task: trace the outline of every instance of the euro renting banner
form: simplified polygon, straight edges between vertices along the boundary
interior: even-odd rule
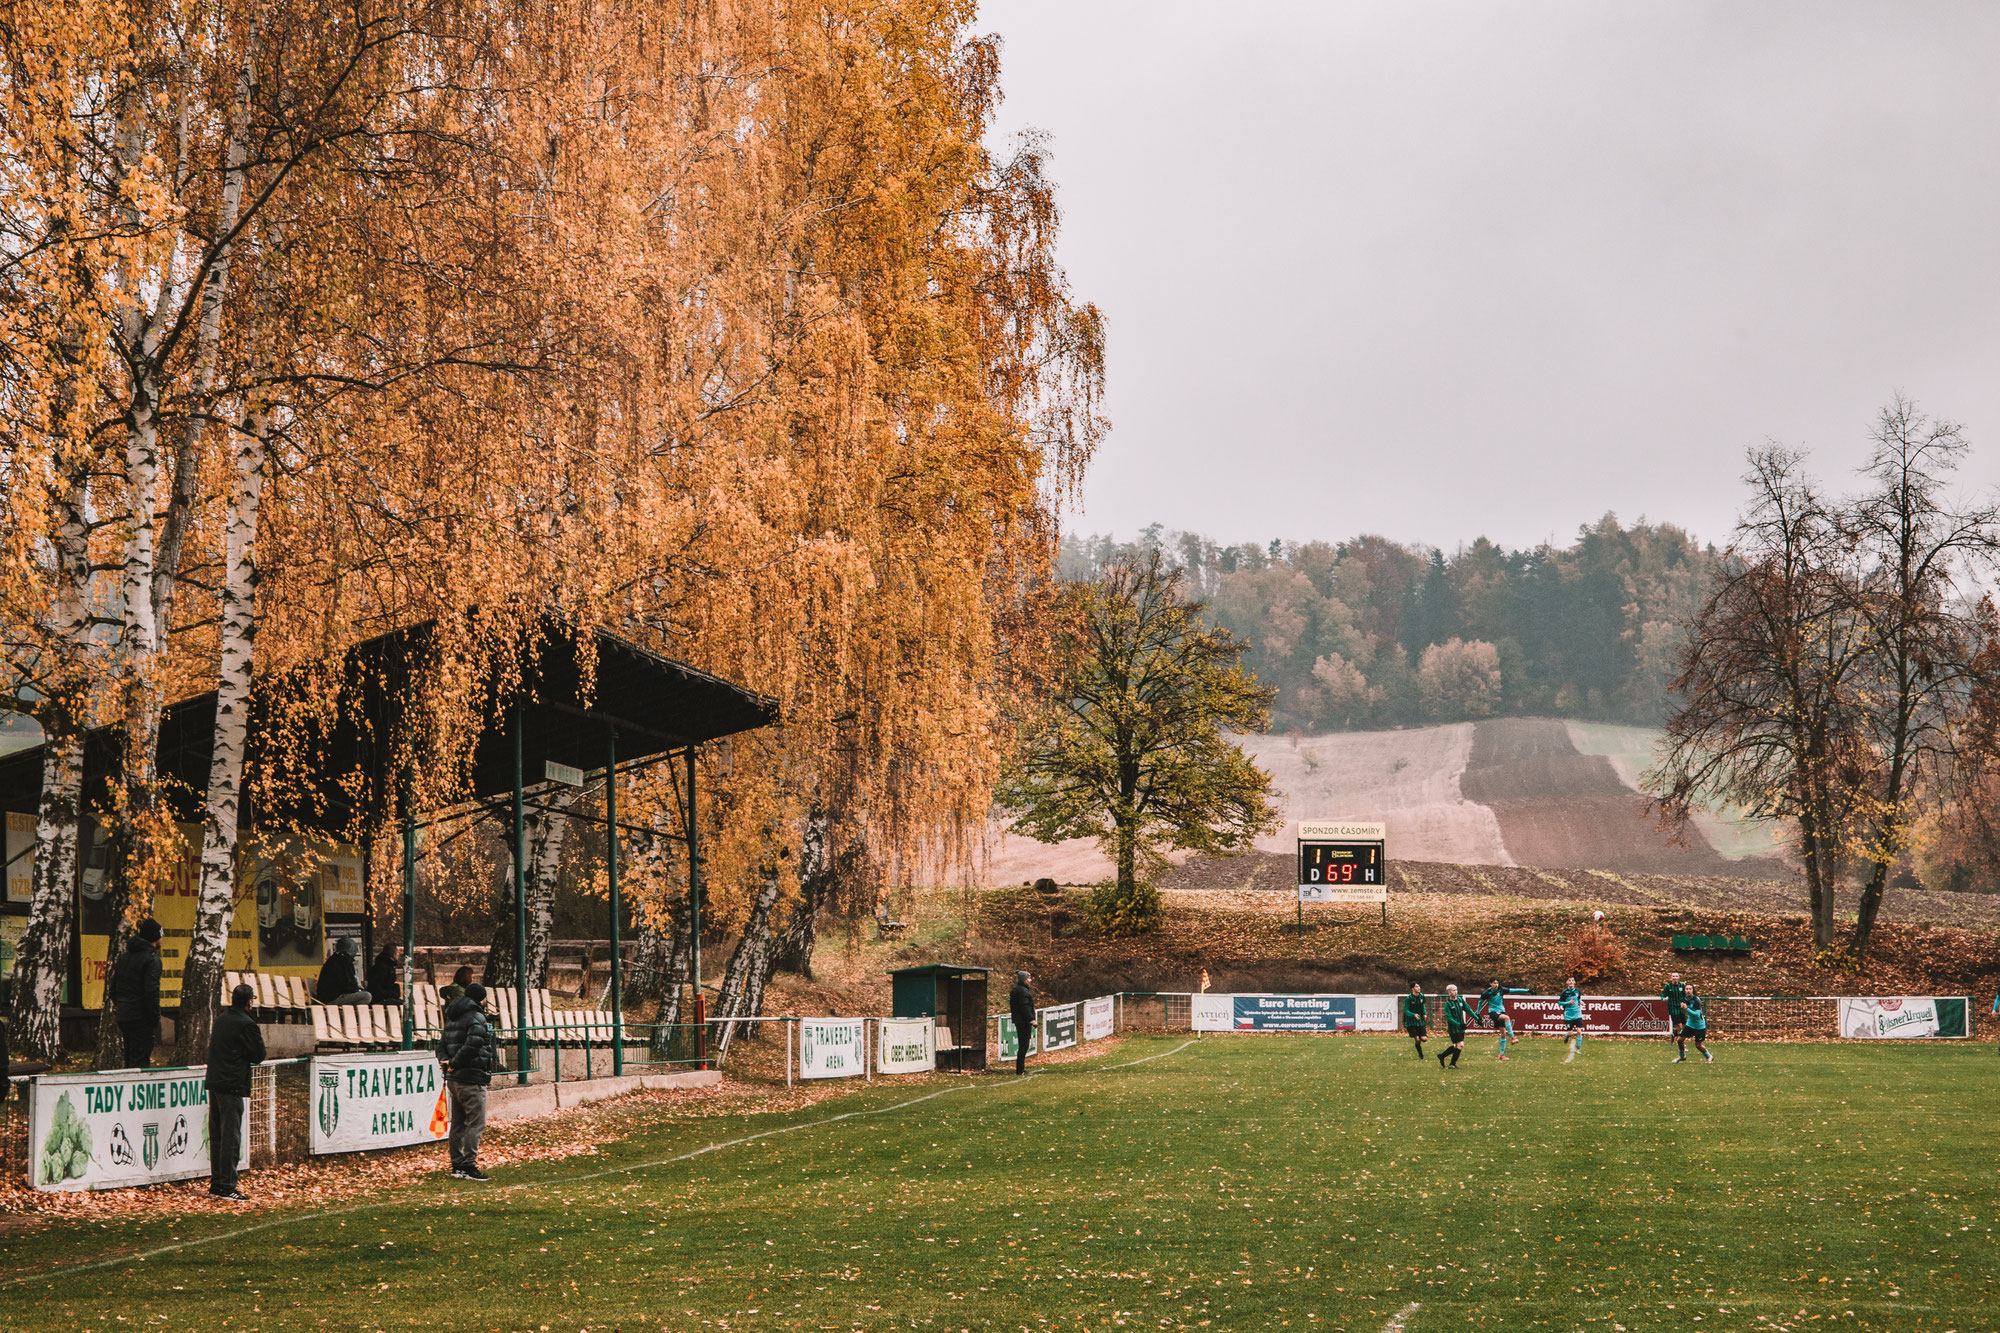
[[[1965,998],[1958,997],[1902,996],[1842,998],[1839,1002],[1839,1032],[1842,1037],[1862,1039],[1958,1038],[1966,1036]]]
[[[1582,1031],[1587,1035],[1629,1035],[1666,1036],[1671,1029],[1665,1000],[1654,997],[1585,996],[1582,1006],[1584,1025]],[[1569,1031],[1560,1001],[1550,997],[1509,995],[1505,1006],[1517,1034],[1565,1034]]]
[[[1318,1032],[1351,1031],[1355,1029],[1357,1012],[1356,997],[1349,995],[1278,995],[1260,994],[1232,996],[1232,1029],[1236,1031],[1297,1031]]]
[[[30,1180],[37,1189],[51,1192],[91,1190],[145,1185],[208,1176],[211,1171],[205,1066],[166,1070],[131,1070],[40,1077],[33,1085],[28,1144]],[[248,1166],[247,1099],[242,1154],[239,1166]]]
[[[999,1058],[1003,1060],[1015,1059],[1018,1048],[1018,1037],[1011,1015],[999,1015],[997,1021]],[[1039,1049],[1039,1039],[1041,1023],[1037,1022],[1030,1030],[1028,1054],[1035,1054]]]
[[[310,1065],[310,1087],[314,1090],[308,1150],[314,1154],[349,1152],[431,1143],[446,1139],[449,1129],[449,1111],[439,1059],[435,1053],[412,1050],[315,1056]]]
[[[799,1022],[800,1075],[807,1079],[863,1076],[867,1071],[865,1021],[860,1019],[806,1019]]]
[[[905,1019],[877,1019],[876,1050],[876,1071],[883,1074],[903,1074],[928,1072],[934,1069],[935,1059],[932,1043],[936,1025],[931,1018]]]
[[[1093,1041],[1112,1035],[1115,1021],[1114,998],[1106,996],[1086,1001],[1083,1006],[1083,1041]]]
[[[1053,1051],[1070,1048],[1079,1044],[1080,1036],[1081,1004],[1073,1004],[1038,1011],[1043,1051]]]

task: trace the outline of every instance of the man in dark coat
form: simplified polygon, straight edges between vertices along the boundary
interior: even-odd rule
[[[149,917],[142,921],[110,973],[108,988],[116,1021],[123,1035],[124,1067],[147,1068],[159,1033],[162,965],[156,944],[164,932],[157,922]]]
[[[394,942],[384,945],[370,965],[366,976],[366,987],[371,997],[371,1003],[379,1005],[400,1005],[402,1000],[400,978],[402,954],[400,946]]]
[[[1016,981],[1009,993],[1009,1008],[1017,1039],[1016,1074],[1024,1073],[1028,1050],[1034,1039],[1035,1009],[1033,994],[1030,988],[1030,974],[1023,970],[1016,973]]]
[[[318,979],[315,991],[316,998],[323,1004],[366,1004],[371,1002],[368,994],[361,990],[356,968],[353,937],[343,936],[337,940],[334,953],[327,958]]]
[[[483,1181],[490,1179],[476,1165],[479,1143],[485,1127],[488,1087],[497,1056],[497,1042],[482,1005],[487,991],[475,982],[448,1006],[438,1053],[445,1066],[451,1121],[449,1147],[453,1179]]]
[[[213,1029],[205,1079],[209,1102],[209,1133],[211,1157],[211,1195],[231,1201],[246,1201],[237,1186],[244,1109],[252,1087],[252,1069],[267,1058],[261,1031],[250,1012],[254,992],[250,985],[237,985],[231,994],[231,1005],[218,1015]]]

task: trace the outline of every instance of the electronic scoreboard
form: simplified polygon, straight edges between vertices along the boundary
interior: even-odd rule
[[[1304,821],[1298,825],[1298,898],[1300,902],[1347,903],[1383,903],[1387,901],[1386,864],[1386,828],[1385,824],[1330,821]]]

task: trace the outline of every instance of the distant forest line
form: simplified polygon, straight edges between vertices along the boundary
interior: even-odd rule
[[[1564,548],[1549,544],[1510,552],[1483,537],[1450,553],[1366,534],[1350,540],[1221,544],[1201,534],[1148,527],[1136,541],[1122,543],[1105,534],[1063,537],[1058,571],[1065,579],[1092,580],[1107,566],[1159,555],[1186,575],[1189,592],[1208,602],[1208,619],[1246,641],[1245,663],[1266,686],[1276,688],[1271,725],[1277,731],[1357,730],[1513,715],[1537,715],[1657,725],[1663,717],[1689,622],[1719,554],[1671,524],[1625,524],[1608,513]]]

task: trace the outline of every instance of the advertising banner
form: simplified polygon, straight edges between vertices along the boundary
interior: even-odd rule
[[[932,1071],[935,1059],[932,1043],[935,1024],[931,1018],[905,1019],[877,1019],[876,1050],[876,1070],[883,1074],[905,1074]]]
[[[1004,1060],[1013,1060],[1017,1056],[1018,1040],[1016,1030],[1011,1016],[1002,1015],[997,1018],[998,1033],[999,1057]],[[1029,1039],[1029,1055],[1035,1054],[1040,1049],[1038,1040],[1040,1023],[1030,1030]]]
[[[1398,1007],[1400,996],[1356,996],[1356,1031],[1396,1031],[1398,1024]]]
[[[1862,1039],[1958,1038],[1966,1035],[1966,1001],[1961,997],[1902,996],[1844,998],[1840,1000],[1839,1031],[1842,1037]]]
[[[1232,997],[1232,1029],[1238,1031],[1309,1031],[1316,1032],[1353,1031],[1356,1024],[1356,997],[1328,995],[1237,995]]]
[[[34,1083],[29,1126],[29,1173],[35,1187],[48,1192],[92,1190],[152,1184],[210,1175],[208,1108],[204,1066],[168,1070],[130,1070],[88,1074],[44,1076]],[[241,1166],[248,1166],[247,1103]]]
[[[1588,1035],[1667,1035],[1671,1029],[1665,1000],[1654,997],[1613,997],[1587,996],[1583,1002],[1584,1032]],[[1517,1034],[1565,1034],[1568,1030],[1560,1002],[1552,997],[1508,996],[1507,1011]],[[1482,1023],[1476,1030],[1493,1031]]]
[[[311,1061],[310,1082],[314,1098],[310,1126],[310,1152],[314,1154],[347,1152],[430,1143],[446,1139],[449,1129],[449,1109],[438,1057],[431,1052],[397,1051],[318,1056]]]
[[[1106,996],[1084,1002],[1083,1037],[1084,1041],[1093,1041],[1112,1035],[1115,1016],[1113,998]]]
[[[8,811],[4,815],[5,831],[4,840],[0,840],[0,854],[5,856],[5,902],[16,904],[26,904],[32,902],[32,879],[34,870],[37,820],[33,814]]]
[[[1190,998],[1190,1011],[1191,1029],[1195,1031],[1231,1031],[1234,1024],[1234,996],[1223,994],[1204,994],[1194,994]]]
[[[1042,1032],[1042,1050],[1054,1051],[1076,1046],[1080,1040],[1081,1004],[1073,1004],[1040,1011],[1038,1015]]]
[[[799,1021],[800,1073],[802,1078],[830,1078],[863,1076],[867,1071],[865,1021],[860,1019],[808,1019]]]

